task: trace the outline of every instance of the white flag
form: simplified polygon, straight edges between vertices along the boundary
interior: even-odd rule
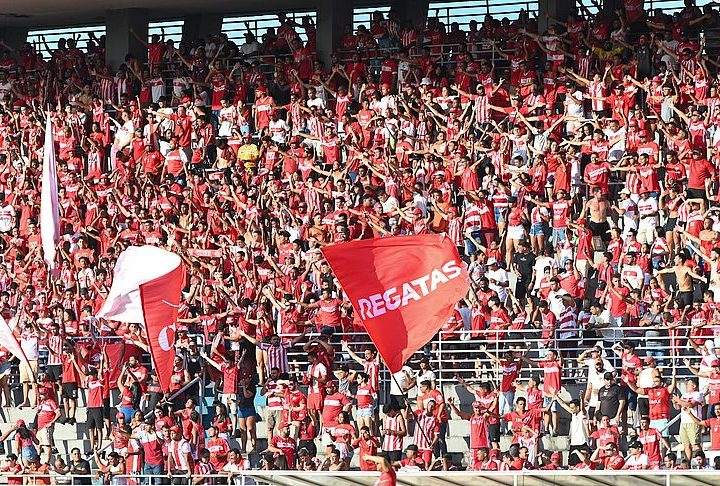
[[[40,221],[40,226],[43,252],[45,261],[51,270],[55,268],[56,246],[60,237],[58,191],[56,169],[56,162],[52,122],[48,112],[43,155],[43,164]]]
[[[18,358],[20,362],[30,369],[30,365],[26,356],[22,348],[9,325],[1,315],[0,318],[0,344],[14,356]]]
[[[110,320],[131,323],[145,324],[140,292],[141,285],[169,274],[179,266],[182,261],[178,255],[158,247],[148,245],[140,247],[134,246],[129,247],[120,254],[115,265],[112,285],[104,304],[96,316]]]

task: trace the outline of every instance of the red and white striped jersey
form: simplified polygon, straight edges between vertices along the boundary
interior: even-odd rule
[[[187,460],[188,454],[192,455],[192,449],[190,443],[183,438],[178,441],[174,440],[170,441],[168,448],[168,454],[172,456],[176,470],[187,471],[189,470],[189,464]]]
[[[431,444],[436,434],[439,433],[440,423],[437,417],[433,414],[427,415],[424,410],[416,410],[417,419],[414,436],[414,443],[420,451],[431,450]]]
[[[384,434],[382,445],[382,450],[386,452],[391,451],[401,451],[403,447],[403,442],[402,437],[396,435]],[[398,432],[400,431],[400,423],[404,420],[401,415],[399,414],[393,417],[389,416],[385,416],[383,419],[383,429]]]
[[[62,364],[62,348],[63,340],[61,336],[50,335],[47,339],[47,347],[50,352],[48,358],[47,365],[58,365]]]

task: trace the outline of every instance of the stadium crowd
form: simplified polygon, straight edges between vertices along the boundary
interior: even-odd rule
[[[357,453],[359,469],[383,471],[379,484],[393,484],[395,470],[648,469],[706,469],[720,446],[720,326],[720,211],[717,175],[720,161],[720,59],[704,41],[720,23],[715,7],[696,8],[691,0],[676,14],[643,10],[641,0],[625,0],[615,13],[578,12],[563,19],[547,18],[546,32],[524,11],[515,22],[488,17],[464,30],[430,15],[425,26],[375,12],[371,25],[348,29],[330,67],[316,60],[314,26],[307,17],[299,24],[279,14],[280,26],[257,39],[249,27],[241,46],[221,34],[178,45],[157,35],[149,41],[147,65],[130,56],[116,71],[104,64],[104,38],[92,38],[82,50],[73,39],[61,40],[48,59],[30,44],[0,52],[0,246],[0,314],[13,325],[30,364],[16,369],[7,350],[0,357],[0,397],[3,407],[35,407],[36,421],[9,424],[0,439],[12,445],[2,470],[11,484],[23,484],[23,474],[49,475],[36,481],[91,481],[74,475],[100,474],[106,483],[129,484],[128,474],[156,474],[161,482],[209,484],[211,472],[234,477],[248,468],[346,471]],[[439,357],[434,345],[383,384],[376,350],[355,344],[364,331],[319,249],[348,240],[445,232],[467,263],[472,289],[443,328],[448,349],[475,346],[471,359],[490,359],[492,368],[451,360],[440,375],[430,368]],[[148,362],[147,343],[141,326],[96,319],[112,282],[114,261],[126,246],[155,244],[182,255],[187,269],[175,344],[177,354],[171,392],[164,396]],[[43,261],[38,223],[45,117],[53,118],[62,223],[57,269],[51,273]],[[89,450],[58,455],[52,439],[55,423],[74,424],[79,401],[86,407]],[[447,451],[448,419],[469,420],[469,454],[461,460]],[[217,392],[211,418],[201,417],[192,380],[204,374]],[[569,452],[543,450],[541,437],[568,436]],[[455,380],[467,403],[444,396],[440,379]],[[267,442],[256,439],[257,419],[266,423]],[[261,418],[255,407],[258,394],[268,401]],[[675,411],[680,415],[679,433],[669,434]],[[697,376],[677,380],[678,369]],[[505,433],[513,444],[500,450]]]

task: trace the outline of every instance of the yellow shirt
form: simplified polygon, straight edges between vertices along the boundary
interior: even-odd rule
[[[238,149],[237,160],[244,162],[246,167],[254,167],[258,158],[259,154],[259,150],[255,144],[250,143],[242,146]]]

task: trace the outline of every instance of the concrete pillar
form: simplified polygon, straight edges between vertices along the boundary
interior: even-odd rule
[[[339,46],[344,32],[344,28],[346,24],[352,25],[353,15],[353,4],[352,0],[317,0],[317,45],[318,57],[323,63],[326,68],[330,66],[331,62],[331,55],[335,48]]]
[[[147,47],[131,33],[131,29],[135,31],[138,37],[146,41],[148,36],[148,13],[146,9],[136,8],[131,9],[113,10],[107,11],[106,20],[106,63],[111,65],[115,69],[123,63],[127,54],[132,54],[142,63],[147,62]]]
[[[411,20],[414,25],[424,27],[428,16],[429,0],[398,0],[391,3],[391,8],[398,12],[398,18],[402,20],[400,21]]]
[[[182,32],[182,39],[185,43],[199,38],[217,34],[221,32],[224,16],[221,14],[202,14],[198,15],[191,15],[185,16]]]
[[[15,49],[22,47],[27,40],[27,37],[29,30],[28,28],[18,27],[4,27],[0,29],[0,36],[7,45]]]
[[[548,28],[547,16],[549,16],[562,21],[566,20],[567,16],[572,13],[576,13],[577,9],[574,2],[559,0],[538,0],[538,33],[542,34]]]

